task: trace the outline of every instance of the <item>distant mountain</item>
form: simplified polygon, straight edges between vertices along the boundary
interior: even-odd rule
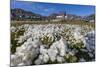
[[[51,19],[56,19],[56,15],[57,16],[59,15],[57,13],[53,13],[49,15],[48,18]]]
[[[72,14],[68,14],[62,13],[63,14],[58,13],[54,13],[50,15],[49,14],[49,18],[54,19],[56,19],[57,16],[65,16],[65,19],[68,20],[81,20],[82,18],[83,17]]]
[[[22,9],[11,9],[11,20],[39,20],[44,19],[42,18],[44,17],[39,14],[34,13],[29,11],[26,11]]]
[[[86,16],[82,19],[89,22],[95,22],[95,14],[90,14],[92,15]]]
[[[47,20],[51,21],[49,20],[57,19],[57,16],[62,16],[62,18],[64,18],[66,20],[83,20],[87,22],[95,22],[95,14],[92,14],[88,16],[83,17],[72,14],[66,14],[66,12],[57,13],[53,13],[48,16],[43,16],[39,14],[37,14],[33,12],[28,11],[21,9],[16,9],[18,8],[14,9],[11,9],[11,20],[13,20],[20,21],[18,20],[22,21],[26,21],[25,20],[29,21],[32,20],[30,21],[34,20],[35,21],[42,20],[46,21],[44,20]],[[58,19],[59,19],[59,18],[58,17]]]
[[[82,18],[83,17],[79,16],[72,14],[66,14],[68,20],[82,20]]]

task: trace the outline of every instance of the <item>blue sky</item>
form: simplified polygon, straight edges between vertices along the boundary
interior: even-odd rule
[[[11,0],[11,9],[18,8],[19,8],[29,11],[43,15],[47,16],[53,13],[58,13],[64,11],[66,11],[66,14],[73,14],[81,16],[84,16],[89,15],[95,13],[95,6],[85,5],[78,5],[64,4],[51,3],[47,3],[35,2],[21,1],[19,1]]]

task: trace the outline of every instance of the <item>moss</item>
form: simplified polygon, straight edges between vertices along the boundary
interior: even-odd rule
[[[68,43],[68,48],[73,49],[78,49],[76,50],[80,49],[85,48],[84,43],[82,41],[78,42],[77,41],[71,42],[71,40],[69,45]]]
[[[16,30],[15,32],[11,32],[11,52],[13,55],[16,51],[16,48],[22,44],[24,43],[22,43],[18,44],[18,42],[17,38],[18,38],[22,35],[24,34],[25,30],[23,29],[19,29],[21,30]]]
[[[77,43],[75,44],[71,47],[79,49],[84,48],[84,44],[82,43]]]
[[[69,54],[68,53],[65,57],[64,55],[64,60],[65,58],[66,62],[71,63],[77,62],[77,57]]]
[[[42,43],[49,46],[52,45],[53,41],[54,43],[54,38],[50,37],[49,37],[46,35],[42,37],[41,36],[40,40]]]

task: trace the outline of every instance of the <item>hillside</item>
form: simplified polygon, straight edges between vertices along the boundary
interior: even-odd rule
[[[40,20],[44,21],[48,20],[51,21],[49,20],[57,19],[57,16],[61,16],[64,15],[65,16],[65,20],[82,20],[88,22],[95,22],[95,14],[92,14],[87,16],[81,17],[83,16],[79,16],[72,14],[68,14],[64,13],[60,14],[62,13],[53,13],[48,16],[43,16],[39,14],[37,14],[33,12],[28,11],[21,9],[11,9],[11,20],[20,21],[27,21],[25,20],[30,21],[42,21]]]
[[[43,17],[39,14],[34,13],[29,11],[26,11],[22,9],[11,9],[11,20],[41,20]],[[42,18],[41,19],[41,17],[42,17]]]

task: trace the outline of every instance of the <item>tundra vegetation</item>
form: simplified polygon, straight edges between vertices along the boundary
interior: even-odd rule
[[[37,23],[28,23],[28,20],[27,23],[23,23],[17,22],[12,21],[11,26],[11,66],[24,65],[35,65],[50,64],[63,63],[67,63],[84,62],[95,61],[95,24],[93,23],[85,23],[81,22],[81,24],[79,21],[75,23],[71,22],[61,23],[42,23],[42,21],[40,25],[40,22],[36,24]]]

